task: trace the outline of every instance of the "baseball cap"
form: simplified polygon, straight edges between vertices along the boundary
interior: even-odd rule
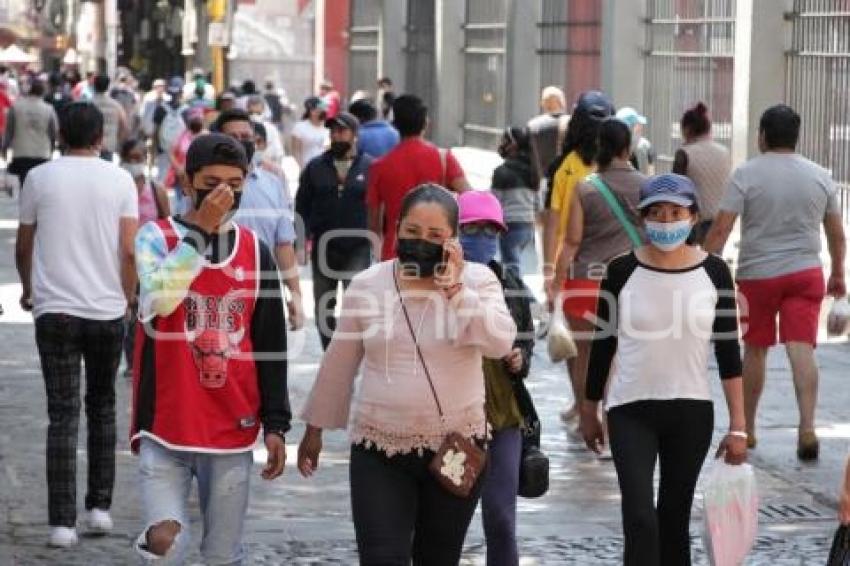
[[[203,167],[213,165],[228,165],[241,168],[243,172],[247,172],[248,160],[244,148],[240,142],[229,136],[218,133],[211,133],[198,136],[192,142],[187,151],[185,171],[190,176],[197,172]]]
[[[311,111],[318,108],[324,109],[324,103],[322,99],[316,96],[312,96],[305,99],[304,104],[306,110]]]
[[[477,222],[491,222],[499,226],[503,231],[507,231],[507,227],[504,222],[502,207],[498,199],[489,191],[478,191],[475,190],[463,192],[458,198],[459,214],[459,225]]]
[[[624,107],[616,112],[616,118],[628,125],[630,128],[633,127],[637,124],[646,125],[648,121],[646,117],[640,114],[633,107]]]
[[[173,77],[169,80],[167,89],[169,93],[174,93],[181,92],[184,86],[184,82],[182,78],[178,77]]]
[[[358,119],[353,115],[348,112],[341,112],[333,118],[326,120],[326,128],[332,128],[335,126],[351,130],[356,136],[360,124]]]
[[[592,116],[600,118],[604,118],[614,115],[615,109],[613,104],[606,94],[600,91],[592,90],[581,93],[577,101],[575,107],[575,112],[583,111]]]
[[[695,186],[691,179],[685,176],[671,173],[652,176],[642,184],[640,191],[640,200],[638,208],[642,209],[659,202],[673,203],[685,207],[697,206],[697,200]]]

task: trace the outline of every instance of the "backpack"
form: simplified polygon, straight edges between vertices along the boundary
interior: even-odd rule
[[[158,141],[159,147],[163,152],[170,153],[183,132],[185,131],[186,127],[183,117],[183,108],[174,109],[167,106],[165,115],[158,129]]]

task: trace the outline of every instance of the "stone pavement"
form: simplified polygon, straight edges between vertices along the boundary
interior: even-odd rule
[[[141,529],[135,459],[129,452],[126,436],[128,416],[128,381],[117,378],[119,426],[118,469],[113,511],[116,527],[111,536],[81,539],[80,545],[72,551],[54,551],[44,546],[47,534],[44,448],[47,417],[31,318],[16,308],[19,291],[13,265],[13,251],[16,209],[14,203],[0,195],[0,243],[7,252],[0,256],[0,302],[6,310],[0,321],[0,565],[118,565],[135,563],[130,544]],[[794,565],[824,563],[834,525],[835,497],[850,434],[845,366],[850,347],[845,341],[825,342],[817,352],[822,375],[819,421],[823,456],[817,464],[800,465],[794,457],[796,408],[787,363],[779,351],[770,355],[770,375],[760,426],[760,445],[750,459],[756,465],[765,514],[758,543],[748,564]],[[552,489],[543,499],[519,501],[519,534],[523,564],[618,564],[621,552],[618,493],[613,465],[590,455],[558,422],[558,413],[569,400],[565,371],[546,360],[543,343],[537,349],[529,385],[544,422],[543,448],[552,461]],[[281,479],[270,483],[258,478],[265,455],[259,447],[255,452],[256,474],[244,537],[251,564],[356,564],[356,555],[348,501],[347,444],[344,433],[328,433],[320,471],[311,481],[299,477],[292,464],[303,427],[297,422],[288,440],[289,466]],[[319,365],[320,350],[311,319],[306,330],[291,336],[290,390],[295,411],[302,405]],[[483,564],[484,551],[479,517],[475,517],[463,564]],[[701,502],[696,502],[692,526],[696,564],[707,564],[699,539]],[[718,380],[714,379],[717,404],[716,444],[727,423]],[[79,499],[81,504],[85,482],[84,418],[79,451]],[[194,499],[194,542],[199,540],[197,503]]]

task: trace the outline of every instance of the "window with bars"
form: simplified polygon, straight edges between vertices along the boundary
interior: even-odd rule
[[[794,0],[793,11],[786,16],[791,22],[791,49],[787,54],[786,101],[801,115],[801,134],[798,148],[801,153],[830,170],[839,187],[845,222],[850,221],[850,125],[850,0]]]
[[[681,144],[679,121],[684,111],[701,100],[707,105],[713,121],[713,135],[716,140],[727,145],[731,142],[731,131],[735,18],[735,0],[648,0],[648,19],[644,97],[646,108],[642,109],[649,120],[645,135],[653,143],[658,156],[657,167],[659,171],[669,170],[676,150]]]
[[[381,0],[351,0],[350,22],[349,67],[348,87],[351,93],[362,90],[374,93],[378,72],[378,61],[380,34]]]
[[[590,89],[598,90],[600,86],[602,9],[603,0],[543,0],[541,20],[538,24],[540,32],[540,46],[538,50],[540,65],[541,89],[550,85],[558,86],[565,91],[568,107],[577,99],[580,93]]]
[[[464,80],[464,144],[485,148],[496,148],[505,125],[506,99],[506,41],[508,0],[467,0],[464,30],[465,43],[464,50],[465,65]]]

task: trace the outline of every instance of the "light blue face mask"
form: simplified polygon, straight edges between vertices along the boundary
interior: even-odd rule
[[[495,258],[498,248],[498,237],[481,233],[479,234],[469,235],[461,234],[459,238],[463,251],[465,260],[476,263],[487,264]]]
[[[645,223],[646,233],[651,244],[663,251],[671,251],[676,249],[685,243],[692,230],[693,226],[691,220],[682,220],[668,223],[648,221]]]

